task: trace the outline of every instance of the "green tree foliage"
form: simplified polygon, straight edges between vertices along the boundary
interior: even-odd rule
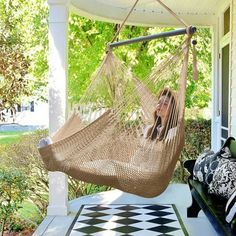
[[[21,0],[0,0],[0,29],[1,27],[0,36],[0,86],[1,102],[3,107],[9,107],[21,101],[23,97],[28,97],[29,95],[33,95],[35,90],[39,90],[41,87],[45,87],[45,81],[47,70],[46,50],[47,48],[47,6],[44,0],[39,0],[35,1],[31,0],[27,1]]]
[[[1,98],[5,98],[14,102],[22,100],[22,97],[34,94],[38,98],[45,98],[48,73],[47,57],[48,51],[48,9],[46,0],[0,0],[0,11],[1,15],[0,24],[1,28],[0,37],[1,42],[0,67],[0,88]],[[90,20],[71,13],[69,26],[69,101],[74,104],[78,102],[91,80],[91,76],[95,72],[105,55],[107,43],[111,41],[118,26],[114,24]],[[133,73],[141,79],[145,78],[150,72],[152,67],[171,53],[179,46],[182,41],[183,37],[173,37],[160,40],[154,40],[149,42],[137,43],[115,49],[115,54],[131,68]],[[209,29],[198,29],[197,38],[198,61],[199,73],[199,80],[196,82],[189,79],[188,84],[186,107],[206,107],[209,101],[210,89],[211,51],[210,47],[211,37]],[[171,28],[125,26],[122,30],[118,38],[120,40],[171,30]],[[191,59],[189,77],[191,77]],[[7,92],[12,89],[11,95]]]
[[[0,76],[2,77],[0,81],[0,87],[1,101],[3,106],[10,106],[16,103],[18,97],[24,94],[28,95],[27,82],[24,77],[27,74],[29,65],[27,57],[24,54],[24,50],[22,46],[22,42],[20,32],[17,23],[22,20],[22,14],[15,15],[14,11],[18,8],[20,3],[10,1],[1,1],[0,9],[1,19],[0,23],[1,27],[0,42]]]
[[[80,17],[76,15],[72,14],[70,18],[69,31],[69,97],[71,102],[74,103],[78,102],[79,99],[88,85],[91,81],[90,78],[93,73],[97,68],[102,59],[105,55],[106,43],[110,41],[114,32],[114,25],[107,23],[96,21],[94,21]]]
[[[112,24],[89,20],[71,13],[70,20],[69,43],[69,98],[72,103],[77,103],[90,82],[91,77],[98,67],[105,55],[106,47],[107,43],[111,41],[116,30],[117,26]],[[145,78],[150,73],[153,66],[161,61],[174,52],[177,47],[179,47],[183,40],[183,36],[179,36],[146,42],[133,44],[114,49],[115,53],[127,66],[131,67],[133,74],[141,79]],[[199,74],[199,81],[192,81],[192,57],[190,57],[189,70],[189,78],[187,84],[187,88],[186,107],[190,108],[193,107],[203,108],[208,105],[210,98],[210,82],[211,60],[211,50],[210,46],[211,40],[211,35],[209,29],[199,29],[195,37],[197,41],[197,51]],[[122,40],[143,35],[147,35],[171,30],[175,28],[161,28],[157,27],[153,28],[129,26],[125,26],[121,32],[118,39]]]
[[[48,6],[46,0],[30,0],[26,1],[22,0],[22,4],[21,5],[25,13],[24,16],[24,20],[21,25],[21,29],[24,36],[25,48],[25,53],[30,61],[29,71],[30,79],[30,91],[33,91],[33,95],[38,99],[43,99],[43,100],[47,98],[47,92],[46,88],[48,81],[48,64],[47,60],[48,52]]]

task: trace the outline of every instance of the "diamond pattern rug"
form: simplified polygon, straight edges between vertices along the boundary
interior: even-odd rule
[[[155,236],[159,235],[174,236],[189,236],[180,217],[175,205],[126,205],[116,204],[108,205],[83,205],[79,211],[66,235],[67,236],[83,236],[87,235],[98,236],[132,236]]]

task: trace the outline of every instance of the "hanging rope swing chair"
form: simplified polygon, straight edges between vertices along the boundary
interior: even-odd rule
[[[180,34],[186,34],[187,36],[183,43],[178,48],[175,53],[171,55],[158,65],[154,67],[149,77],[141,81],[134,77],[129,70],[112,52],[112,48],[117,46],[145,40],[150,40],[150,35],[125,41],[111,43],[105,58],[94,76],[90,85],[81,99],[78,108],[74,113],[52,138],[53,143],[39,149],[43,161],[48,171],[60,171],[80,180],[96,184],[108,185],[123,191],[146,197],[155,197],[165,190],[172,176],[177,161],[184,144],[184,116],[186,83],[188,66],[189,50],[192,35],[195,31],[194,26],[183,29],[164,33],[164,37]],[[162,111],[162,106],[166,106],[166,112],[165,119],[161,120],[164,115],[157,113]],[[152,38],[163,37],[163,33],[152,36]],[[135,8],[136,2],[130,12]],[[120,33],[118,32],[114,38]]]

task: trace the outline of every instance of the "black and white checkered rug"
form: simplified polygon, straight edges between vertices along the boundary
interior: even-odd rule
[[[112,205],[83,205],[79,211],[74,221],[66,235],[67,236],[83,236],[87,235],[98,236],[124,236],[122,235],[131,236],[155,236],[159,235],[174,236],[184,236],[188,235],[183,223],[175,206],[173,205]]]

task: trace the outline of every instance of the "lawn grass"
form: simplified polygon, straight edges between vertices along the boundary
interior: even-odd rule
[[[21,217],[22,218],[27,220],[35,225],[35,226],[41,223],[42,219],[42,218],[35,204],[27,200],[22,203],[22,209],[21,207],[18,211],[18,213]]]
[[[9,131],[7,132],[0,132],[0,144],[9,144],[19,141],[23,134],[24,135],[30,133],[26,131]]]

